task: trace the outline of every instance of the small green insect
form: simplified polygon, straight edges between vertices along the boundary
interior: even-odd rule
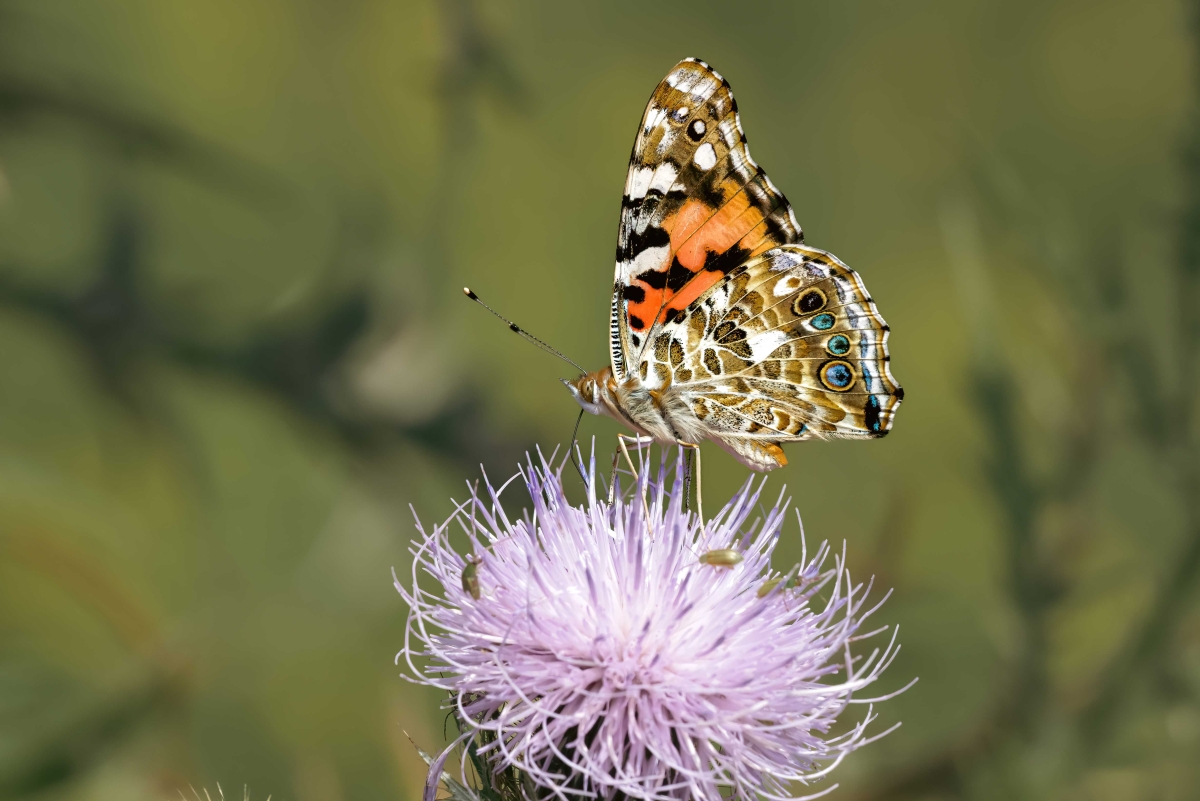
[[[479,564],[481,564],[482,559],[474,554],[467,557],[467,563],[463,569],[462,574],[462,587],[463,591],[469,594],[473,599],[478,600],[481,598],[481,591],[477,573]]]
[[[783,582],[785,577],[781,576],[765,581],[757,592],[757,597],[762,598],[766,596],[782,582]],[[786,580],[785,589],[792,589],[797,585],[794,577]]]
[[[786,582],[784,585],[785,589],[792,589],[796,587],[801,578],[797,575],[800,566],[796,565],[788,574],[775,577],[764,582],[757,592],[757,597],[761,598],[765,597],[769,594],[782,582]]]
[[[701,563],[717,567],[730,569],[743,561],[743,555],[736,550],[729,548],[724,549],[718,549],[709,551],[701,555],[699,559]]]

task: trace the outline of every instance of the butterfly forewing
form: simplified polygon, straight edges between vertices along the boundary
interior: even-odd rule
[[[623,200],[617,250],[610,344],[612,369],[618,380],[624,379],[645,356],[657,330],[747,260],[778,245],[803,241],[801,230],[785,197],[779,192],[749,155],[732,92],[724,78],[698,59],[688,59],[676,65],[656,89],[647,106],[632,154]]]

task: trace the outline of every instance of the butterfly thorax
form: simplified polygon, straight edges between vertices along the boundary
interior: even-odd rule
[[[608,416],[629,427],[639,434],[651,437],[660,442],[695,442],[701,433],[698,427],[699,422],[685,400],[669,385],[653,389],[646,386],[636,374],[618,382],[609,366],[600,370],[582,375],[573,381],[563,381],[582,408],[592,414]]]

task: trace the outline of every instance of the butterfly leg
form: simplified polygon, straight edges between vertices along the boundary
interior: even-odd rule
[[[648,438],[644,439],[640,437],[617,434],[618,450],[614,452],[610,484],[609,503],[611,504],[614,500],[616,472],[620,456],[622,453],[636,483],[639,478],[639,474],[633,463],[625,442],[630,441],[639,452],[646,446],[652,445],[652,441]]]
[[[639,436],[632,437],[618,433],[617,437],[620,454],[623,454],[632,474],[635,484],[640,483],[639,474],[632,461],[626,442],[631,440],[640,453],[643,446],[652,445],[652,440],[644,440]],[[641,499],[645,518],[648,522],[650,518],[646,495],[646,488],[643,484],[641,491]],[[614,465],[613,482],[611,486],[615,488],[615,474],[617,455],[614,453]],[[610,499],[614,490],[610,488]]]
[[[623,435],[618,433],[617,438],[618,448],[614,451],[610,477],[608,500],[610,506],[615,503],[615,497],[617,478],[617,470],[621,454],[624,453],[628,465],[635,483],[637,483],[639,476],[637,471],[634,466],[624,443]]]
[[[621,434],[617,434],[618,449],[614,450],[610,478],[608,500],[610,506],[615,503],[615,497],[617,478],[617,469],[621,453],[624,453],[635,483],[638,481],[638,473],[632,462],[626,449]]]
[[[697,510],[699,519],[702,527],[704,523],[702,496],[702,473],[700,448],[698,444],[679,441],[677,444],[682,448],[694,450],[696,470],[695,471],[697,503]]]

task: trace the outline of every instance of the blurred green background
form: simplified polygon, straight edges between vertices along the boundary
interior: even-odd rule
[[[407,572],[413,508],[427,523],[443,519],[467,478],[511,476],[524,450],[566,441],[577,409],[557,379],[570,373],[461,298],[462,284],[592,369],[606,363],[608,301],[621,186],[635,129],[650,91],[680,57],[702,56],[732,81],[753,153],[792,202],[809,241],[859,269],[892,328],[893,369],[908,395],[892,435],[880,442],[795,444],[770,486],[788,485],[813,540],[848,541],[851,569],[896,590],[880,617],[901,627],[903,647],[888,686],[921,681],[881,713],[904,727],[839,768],[836,799],[1200,799],[1200,433],[1196,393],[1200,386],[1200,143],[1194,6],[1173,0],[692,3],[351,0],[0,0],[0,798],[161,800],[201,787],[302,801],[418,799],[425,770],[403,731],[429,751],[444,743],[438,693],[404,683],[391,659],[402,644],[405,613],[388,571]],[[708,503],[728,498],[745,471],[711,445],[704,455]],[[589,417],[581,430],[607,454],[616,426]],[[781,549],[787,565],[800,550],[794,527]]]

